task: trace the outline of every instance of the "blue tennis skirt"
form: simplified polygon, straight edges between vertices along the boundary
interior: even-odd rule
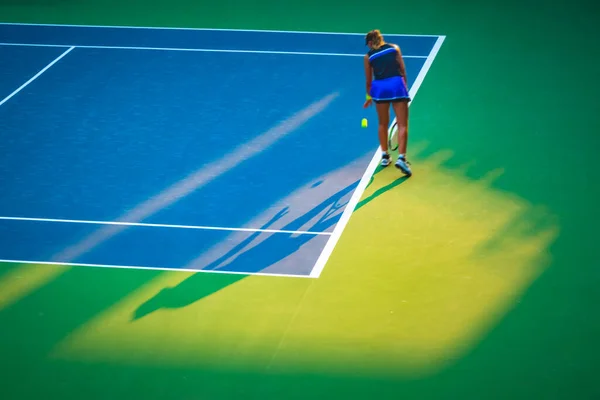
[[[392,77],[380,80],[373,80],[371,87],[371,91],[369,94],[375,103],[403,101],[410,101],[408,90],[401,76]]]

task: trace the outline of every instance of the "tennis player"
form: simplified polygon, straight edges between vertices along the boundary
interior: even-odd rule
[[[379,30],[373,30],[367,33],[365,40],[370,50],[364,57],[364,64],[366,80],[367,99],[363,107],[367,108],[375,101],[378,118],[378,135],[382,153],[381,165],[387,167],[392,161],[388,149],[388,132],[390,121],[390,104],[396,116],[398,131],[398,147],[399,155],[395,165],[399,169],[406,175],[411,176],[412,172],[406,159],[407,140],[408,106],[410,99],[408,91],[405,66],[399,46],[386,43]]]

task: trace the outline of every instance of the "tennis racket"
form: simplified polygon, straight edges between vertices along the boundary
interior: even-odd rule
[[[388,131],[388,148],[390,151],[394,151],[398,149],[398,145],[397,126],[397,122],[395,121]]]

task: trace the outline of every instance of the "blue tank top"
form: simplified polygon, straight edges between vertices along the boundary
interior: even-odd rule
[[[396,76],[400,76],[400,66],[396,59],[397,53],[396,48],[387,43],[377,49],[371,49],[368,53],[370,65],[372,66],[375,80],[380,80]]]

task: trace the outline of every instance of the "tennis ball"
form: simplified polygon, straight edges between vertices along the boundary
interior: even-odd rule
[[[368,126],[368,122],[366,118],[363,118],[361,124],[363,128],[366,128]]]

